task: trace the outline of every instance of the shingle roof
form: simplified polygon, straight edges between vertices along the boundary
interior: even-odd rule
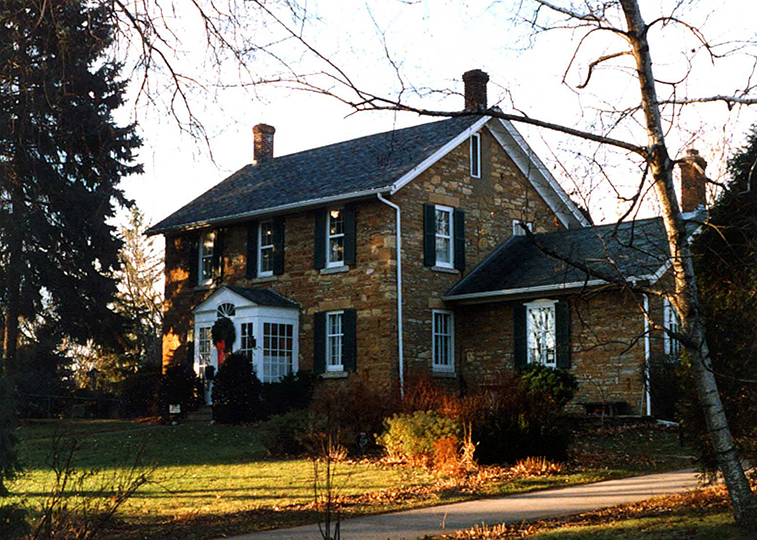
[[[255,166],[247,165],[148,230],[148,234],[160,233],[284,206],[333,197],[338,198],[387,188],[477,121],[479,117],[459,117],[363,137],[275,158]]]
[[[301,308],[300,304],[285,297],[273,289],[267,288],[246,288],[234,286],[225,286],[230,290],[251,301],[258,305],[274,307],[293,308]]]
[[[655,274],[669,259],[669,251],[663,223],[660,217],[642,220],[534,235],[534,241],[552,252],[573,260],[579,261],[594,271],[610,276],[618,276],[618,270],[625,278],[634,277],[639,278]],[[452,298],[462,295],[537,287],[559,287],[566,284],[598,279],[596,275],[591,276],[563,261],[543,253],[532,240],[524,236],[513,236],[448,292],[447,297]],[[701,220],[693,219],[686,224],[691,234],[701,224]]]

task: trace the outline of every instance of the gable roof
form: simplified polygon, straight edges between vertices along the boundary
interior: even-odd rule
[[[394,193],[437,161],[490,121],[490,117],[463,116],[367,136],[275,158],[257,165],[247,165],[149,229],[146,234],[151,235],[234,222],[260,215],[266,215],[322,205],[337,201],[353,200],[381,193]],[[586,225],[583,216],[567,197],[554,179],[550,177],[547,188],[536,186],[566,227]],[[518,133],[508,121],[496,121],[505,131]],[[533,163],[534,153],[526,146],[528,159]],[[519,152],[526,152],[521,144]]]
[[[257,305],[262,306],[300,309],[300,304],[289,299],[272,289],[268,288],[247,288],[234,286],[222,285],[207,298],[194,308],[193,312],[203,311],[203,307],[212,304],[213,300],[223,293],[227,290],[242,298],[250,301]]]
[[[492,298],[514,295],[522,295],[608,284],[605,280],[599,279],[561,260],[542,253],[537,244],[563,257],[579,261],[592,270],[608,276],[622,276],[626,281],[641,280],[657,281],[667,268],[670,260],[667,238],[662,220],[660,217],[535,235],[533,241],[525,236],[513,236],[502,245],[447,293],[444,300],[467,300]],[[690,216],[687,226],[690,235],[702,225],[701,216]]]

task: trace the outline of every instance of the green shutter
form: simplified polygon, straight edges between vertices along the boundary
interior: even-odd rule
[[[436,239],[435,235],[436,219],[436,212],[434,204],[424,203],[423,207],[424,227],[424,244],[423,248],[424,262],[424,266],[434,266],[436,263]]]
[[[251,279],[257,277],[258,249],[258,221],[250,221],[247,226],[247,249],[246,272],[246,278]]]
[[[356,231],[355,208],[354,204],[346,205],[342,212],[344,223],[344,265],[354,265],[356,261]]]
[[[285,237],[285,231],[284,227],[285,219],[283,216],[274,219],[273,224],[273,275],[280,275],[284,273],[284,259]]]
[[[454,267],[460,271],[464,271],[466,266],[465,253],[465,220],[464,211],[455,208],[453,217],[454,225]]]
[[[345,309],[343,313],[343,368],[345,371],[356,372],[357,349],[356,338],[356,329],[357,317],[355,309]]]
[[[555,315],[557,358],[557,367],[567,369],[571,368],[571,354],[570,331],[570,310],[568,301],[559,301],[555,307],[556,310]]]
[[[313,372],[316,374],[321,374],[325,372],[326,342],[326,312],[317,312],[314,317],[314,330],[313,341],[314,345],[313,364]]]
[[[198,274],[200,261],[199,260],[199,249],[200,235],[197,233],[192,233],[188,239],[188,252],[186,262],[187,260],[189,281],[191,287],[197,286],[199,281],[199,276]]]
[[[513,307],[513,328],[514,332],[513,339],[514,349],[513,353],[514,359],[514,367],[518,369],[526,366],[527,362],[527,337],[526,308],[524,305],[520,304]]]
[[[326,265],[326,221],[327,213],[326,209],[318,209],[315,211],[314,222],[314,269],[323,269]]]

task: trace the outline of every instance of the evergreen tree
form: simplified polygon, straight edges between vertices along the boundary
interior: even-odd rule
[[[126,335],[128,342],[127,362],[132,371],[141,365],[160,362],[163,309],[162,283],[164,266],[162,256],[155,251],[154,237],[147,238],[144,233],[149,226],[140,210],[135,205],[131,211],[127,225],[120,228],[120,236],[124,242],[120,253],[121,269],[117,274],[119,282],[115,309],[127,319],[128,331]]]
[[[132,154],[140,144],[133,125],[118,127],[113,120],[111,112],[123,103],[124,83],[118,79],[119,67],[105,56],[114,36],[108,4],[61,0],[4,0],[0,5],[0,127],[0,241],[4,326],[3,369],[12,382],[17,353],[20,318],[30,318],[41,308],[43,298],[53,307],[66,335],[79,342],[91,338],[101,343],[118,334],[118,318],[108,306],[117,289],[112,273],[117,266],[120,241],[106,220],[113,216],[115,204],[129,204],[117,184],[123,176],[141,171]]]
[[[746,145],[729,160],[730,183],[711,211],[708,227],[695,241],[697,283],[699,287],[707,329],[708,341],[719,388],[742,459],[757,457],[757,386],[754,373],[757,368],[757,293],[757,179],[757,125],[748,135]],[[707,441],[707,429],[701,408],[691,390],[691,385],[684,379],[683,390],[689,390],[681,408],[685,425],[691,434],[704,464],[711,470],[717,470],[716,456]]]

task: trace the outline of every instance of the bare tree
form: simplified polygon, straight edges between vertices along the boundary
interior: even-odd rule
[[[596,34],[608,34],[614,38],[612,49],[598,54],[588,63],[577,92],[598,80],[597,72],[607,64],[618,63],[638,85],[636,104],[626,108],[608,106],[600,113],[613,118],[599,124],[599,131],[585,130],[531,117],[518,112],[506,112],[496,107],[457,111],[433,110],[409,104],[405,99],[409,90],[398,69],[397,76],[400,89],[392,95],[369,90],[354,79],[334,61],[319,52],[316,46],[280,19],[276,19],[289,34],[322,63],[323,68],[318,77],[295,76],[287,81],[288,85],[336,98],[356,111],[388,110],[413,112],[424,116],[449,117],[484,115],[534,126],[618,149],[639,162],[641,175],[636,192],[631,196],[623,219],[633,215],[647,192],[652,191],[660,208],[671,256],[670,269],[675,289],[669,292],[638,290],[666,296],[679,314],[683,330],[679,333],[668,331],[672,338],[681,342],[690,357],[699,396],[707,422],[711,440],[733,503],[735,519],[742,527],[752,529],[757,525],[757,502],[738,458],[720,397],[708,350],[704,320],[699,301],[687,228],[675,191],[674,172],[681,161],[673,158],[666,139],[675,127],[682,106],[700,103],[722,102],[730,107],[757,104],[751,72],[743,89],[736,93],[694,97],[685,95],[684,84],[690,72],[677,81],[662,81],[654,77],[650,33],[661,27],[677,26],[692,36],[697,44],[695,52],[704,51],[714,63],[720,56],[719,50],[696,25],[686,22],[682,13],[687,2],[675,2],[669,14],[647,22],[643,19],[638,0],[588,0],[584,3],[532,0],[530,9],[523,7],[519,14],[523,23],[528,24],[538,33],[556,28],[567,29],[580,35],[574,59],[588,47],[587,39]],[[634,127],[623,132],[646,136],[646,141],[628,140],[615,135],[622,122],[629,122]],[[583,265],[589,275],[605,278],[614,283],[623,283],[622,275],[597,275],[596,270]],[[657,96],[661,85],[666,89],[664,97]],[[578,68],[571,62],[567,71]],[[581,268],[581,261],[571,261]]]

